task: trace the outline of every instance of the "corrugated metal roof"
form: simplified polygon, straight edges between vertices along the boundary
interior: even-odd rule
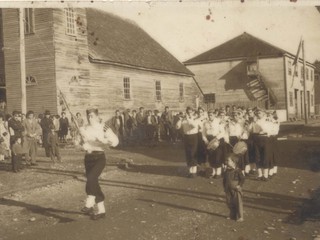
[[[291,54],[262,40],[255,37],[245,32],[244,33],[216,47],[184,62],[185,64],[200,63],[215,61],[230,59],[245,58],[267,57],[276,56],[282,56],[286,53]]]
[[[172,55],[135,23],[121,18],[112,14],[98,10],[89,8],[87,10],[89,52],[91,59],[99,61],[104,61],[110,63],[121,64],[134,67],[164,72],[189,75],[193,75],[193,73],[189,70]]]

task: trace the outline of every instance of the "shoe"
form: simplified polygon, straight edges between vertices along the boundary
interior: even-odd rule
[[[36,163],[31,163],[31,166],[38,166],[38,164]]]
[[[87,207],[83,207],[81,210],[81,212],[85,214],[86,215],[91,215],[89,216],[94,215],[94,208],[93,207],[89,208]]]
[[[105,213],[101,213],[99,214],[95,214],[91,216],[91,219],[94,220],[98,220],[104,218],[105,218],[106,214]]]
[[[268,178],[263,177],[262,176],[261,181],[265,181],[265,182],[269,180]]]
[[[245,220],[242,218],[240,218],[235,221],[239,222],[243,222]]]
[[[18,173],[18,170],[13,170],[14,173]]]
[[[211,175],[207,178],[212,179],[216,178],[215,177],[215,175]]]
[[[221,175],[215,175],[214,178],[216,179],[220,179],[221,177]]]

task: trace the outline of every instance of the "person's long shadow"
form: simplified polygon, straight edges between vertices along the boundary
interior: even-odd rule
[[[136,200],[148,203],[154,203],[165,206],[169,207],[174,208],[185,210],[198,212],[199,213],[203,213],[216,216],[219,217],[225,218],[226,216],[227,215],[223,215],[215,213],[202,210],[188,207],[165,202],[157,201],[146,199],[137,198]]]
[[[198,199],[203,200],[212,201],[220,203],[224,203],[225,195],[218,194],[206,192],[192,191],[183,189],[171,188],[156,186],[149,185],[137,183],[116,181],[108,180],[100,180],[101,185],[131,189],[146,191],[157,193],[163,193],[168,194],[185,197],[189,197]],[[290,199],[291,202],[288,202],[286,196],[281,195],[277,193],[277,198],[282,201],[274,201],[272,198],[261,195],[259,198],[250,196],[244,195],[243,201],[245,207],[278,214],[288,214],[288,210],[291,210],[293,205],[292,202],[301,202],[301,200],[297,198]]]
[[[2,205],[20,207],[24,208],[33,213],[42,215],[48,217],[52,217],[59,220],[59,223],[63,223],[72,222],[76,220],[74,219],[58,215],[58,213],[60,213],[65,214],[63,213],[72,214],[82,214],[81,212],[71,211],[62,210],[51,208],[47,208],[32,204],[22,202],[10,199],[2,198],[0,198],[0,205]]]

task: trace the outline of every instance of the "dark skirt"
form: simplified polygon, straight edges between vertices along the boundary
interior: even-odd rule
[[[212,168],[217,168],[221,167],[225,160],[227,153],[227,149],[226,144],[223,138],[222,137],[219,141],[219,147],[214,150],[208,150],[208,159],[209,163]],[[210,141],[214,139],[214,137],[209,135],[210,136],[207,136],[208,141]]]
[[[197,155],[197,160],[198,164],[201,164],[206,163],[207,158],[206,160],[207,152],[206,145],[202,138],[202,133],[198,133],[198,138]]]
[[[245,170],[245,166],[250,163],[249,160],[249,146],[248,149],[243,155],[238,155],[239,157],[238,165],[237,163],[239,169],[244,170]],[[232,153],[232,147],[234,147],[239,141],[238,137],[234,136],[230,136],[229,141],[230,141],[230,145],[228,145],[228,152]],[[249,140],[241,140],[243,141],[248,145]]]

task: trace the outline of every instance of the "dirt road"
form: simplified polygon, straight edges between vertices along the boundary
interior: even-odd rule
[[[216,239],[313,239],[320,234],[320,221],[307,221],[303,223],[294,218],[294,213],[308,196],[309,192],[318,187],[320,178],[319,173],[310,171],[310,159],[306,158],[305,148],[311,149],[311,142],[280,141],[282,156],[278,175],[268,182],[261,182],[251,178],[247,179],[244,186],[244,198],[245,220],[242,224],[226,219],[228,212],[225,202],[221,179],[212,180],[201,177],[191,179],[185,178],[186,172],[182,144],[172,145],[164,143],[154,148],[141,147],[110,151],[108,165],[101,178],[101,184],[106,197],[107,218],[94,222],[79,212],[85,200],[82,157],[83,153],[70,149],[63,150],[64,163],[52,166],[47,158],[40,157],[40,165],[15,175],[10,172],[0,171],[2,196],[0,203],[0,239],[100,239],[156,239],[160,240],[173,239],[195,239],[199,240]],[[20,185],[18,192],[10,194],[10,186],[12,182]],[[120,169],[118,163],[129,162],[128,168]],[[318,143],[312,143],[315,149]],[[4,183],[6,176],[8,181]]]

